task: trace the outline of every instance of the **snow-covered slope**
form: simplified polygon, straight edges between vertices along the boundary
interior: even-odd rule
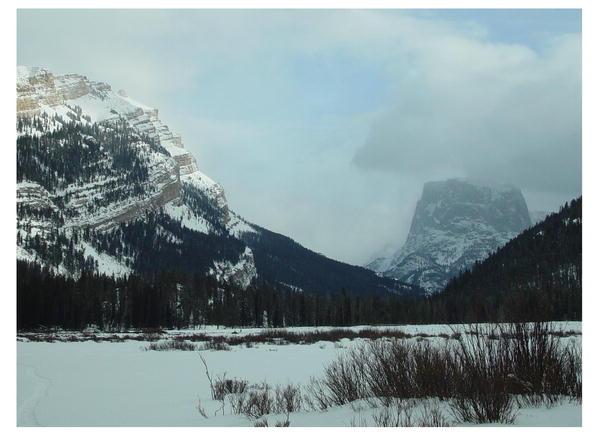
[[[378,273],[382,273],[389,269],[392,259],[398,248],[397,246],[391,243],[386,243],[385,246],[375,253],[371,258],[366,267]]]
[[[209,380],[198,370],[199,360],[197,352],[185,351],[157,352],[142,350],[151,343],[130,340],[96,343],[88,336],[85,342],[37,342],[20,337],[16,345],[17,426],[163,426],[207,426],[206,433],[220,432],[211,428],[222,426],[253,426],[256,420],[232,412],[228,399],[223,410],[222,403],[212,398]],[[345,338],[337,342],[323,341],[311,343],[276,345],[271,344],[235,345],[221,351],[201,351],[212,373],[226,372],[229,378],[246,380],[251,384],[287,385],[291,383],[305,389],[314,378],[321,378],[326,367],[335,359],[367,341],[361,338],[352,340]],[[355,426],[359,424],[376,426],[373,417],[379,414],[381,406],[377,400],[357,401],[325,410],[304,409],[289,414],[290,427],[295,428],[305,426]],[[581,404],[559,399],[554,406],[520,408],[514,426],[581,426]],[[467,325],[414,325],[401,327],[385,326],[380,329],[402,331],[415,337],[408,342],[422,342],[434,346],[443,346],[448,341],[435,336],[439,334],[452,335]],[[209,326],[199,330],[165,331],[164,339],[183,339],[188,335],[201,333],[211,337],[241,337],[265,332],[258,328],[246,329]],[[558,322],[553,326],[559,331],[581,331],[581,322]],[[455,418],[444,401],[439,409],[440,416],[450,424]],[[567,344],[581,350],[582,335],[561,338]],[[264,417],[272,427],[277,421],[286,421],[286,415],[271,414]],[[292,335],[314,332],[314,327],[291,328],[285,330]],[[376,326],[354,326],[351,331],[376,330]],[[414,425],[421,419],[421,409],[416,409],[413,414]],[[390,429],[382,433],[403,433],[401,429]],[[65,340],[78,332],[64,331]],[[206,411],[206,418],[198,412],[198,405]],[[318,331],[326,331],[332,328],[320,326]],[[469,430],[475,434],[476,428],[471,423]],[[177,374],[157,377],[157,373]],[[429,399],[415,399],[416,404]],[[105,335],[95,332],[92,337]]]
[[[180,136],[173,133],[158,117],[158,111],[133,100],[123,91],[116,92],[106,83],[94,82],[79,74],[56,75],[42,68],[18,66],[17,71],[17,130],[19,157],[28,162],[21,164],[17,189],[17,203],[20,208],[18,224],[21,243],[17,257],[44,263],[43,256],[24,241],[37,235],[44,241],[52,231],[60,231],[69,239],[74,232],[82,230],[108,231],[122,223],[142,218],[148,213],[160,209],[187,229],[206,234],[218,231],[227,231],[229,221],[239,227],[239,219],[230,213],[223,187],[200,171],[194,157],[184,147]],[[131,272],[119,259],[107,260],[107,253],[100,254],[89,244],[76,243],[74,249],[86,257],[91,256],[98,263],[97,270],[102,273],[122,275]],[[116,161],[121,157],[121,149],[106,144],[116,136],[126,137],[123,141],[135,155],[129,157],[143,174],[132,182],[128,167],[117,167]],[[241,251],[239,268],[247,275],[237,280],[247,285],[256,274],[251,266],[252,256]],[[77,153],[77,160],[72,163],[76,170],[53,171],[62,158],[67,161]],[[61,138],[57,141],[47,140],[46,134],[60,132]],[[215,261],[214,269],[225,263],[234,268],[238,266],[222,259]],[[69,269],[58,263],[53,269],[66,274]],[[191,198],[202,198],[193,204]],[[68,129],[76,130],[72,135]]]
[[[441,290],[448,280],[462,269],[470,267],[476,260],[480,260],[530,226],[531,222],[526,203],[520,191],[512,186],[488,184],[468,179],[452,179],[444,181],[425,183],[421,199],[418,202],[407,239],[404,245],[391,256],[379,256],[366,267],[388,276],[421,286],[429,292],[435,292]]]
[[[57,76],[42,68],[19,66],[17,70],[17,115],[28,115],[44,113],[51,115],[57,114],[66,119],[76,119],[83,123],[103,123],[124,119],[137,132],[157,142],[171,158],[169,164],[174,167],[173,161],[177,163],[179,177],[172,177],[194,186],[219,202],[219,206],[226,209],[227,205],[222,187],[199,170],[195,158],[184,147],[180,136],[172,132],[158,117],[158,110],[144,105],[128,97],[124,91],[115,92],[109,84],[90,81],[85,76],[74,74]],[[168,196],[162,203],[166,203],[174,198]]]

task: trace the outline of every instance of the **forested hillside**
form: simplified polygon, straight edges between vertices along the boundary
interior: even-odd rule
[[[298,291],[282,284],[276,285],[259,279],[246,289],[221,283],[202,273],[192,273],[194,263],[192,255],[189,263],[177,262],[178,255],[175,251],[171,254],[150,238],[148,242],[157,248],[164,265],[154,272],[149,264],[139,263],[143,275],[112,279],[85,270],[77,280],[58,275],[35,264],[18,261],[18,328],[23,329],[58,326],[69,328],[81,328],[91,324],[108,329],[135,327],[182,327],[208,323],[235,326],[271,326],[379,324],[404,323],[454,323],[521,320],[581,320],[581,197],[524,232],[486,259],[451,281],[442,293],[426,298],[370,294],[358,295],[354,292],[345,291],[326,293]],[[145,224],[132,224],[119,236],[137,239],[142,244],[149,235],[143,231]],[[100,237],[100,242],[107,250],[118,249]],[[267,245],[274,253],[277,236]],[[258,250],[257,263],[264,261],[263,254]]]
[[[281,284],[286,286],[325,294],[338,292],[343,289],[354,296],[384,296],[392,294],[403,296],[421,296],[425,294],[420,287],[387,277],[379,276],[372,271],[359,266],[353,266],[331,259],[307,249],[288,237],[270,231],[260,227],[254,226],[257,231],[253,233],[247,233],[242,236],[242,240],[252,249],[256,266],[260,275],[267,277],[274,284]]]
[[[34,263],[17,261],[17,329],[36,329],[40,327],[56,327],[79,329],[92,325],[107,330],[118,330],[126,328],[187,327],[206,324],[217,324],[231,326],[260,326],[277,327],[311,325],[341,325],[393,323],[406,316],[406,297],[392,296],[353,296],[345,291],[328,294],[297,291],[285,286],[272,286],[260,280],[245,289],[236,286],[220,283],[214,278],[201,273],[187,274],[178,270],[148,274],[143,278],[134,275],[124,278],[111,278],[84,271],[78,280],[59,275]]]
[[[529,320],[581,320],[582,288],[582,197],[562,206],[558,213],[551,214],[543,221],[526,230],[481,262],[477,262],[471,270],[465,271],[449,282],[444,291],[429,301],[431,318],[451,322],[524,319]]]

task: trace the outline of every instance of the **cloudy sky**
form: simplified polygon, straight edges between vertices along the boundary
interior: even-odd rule
[[[18,64],[43,66],[57,73],[83,73],[93,80],[106,82],[148,105],[157,107],[171,129],[182,134],[185,146],[197,157],[200,169],[224,185],[231,207],[251,221],[290,236],[311,249],[351,263],[362,264],[387,242],[399,246],[406,236],[415,205],[424,181],[462,176],[505,182],[521,187],[531,210],[552,210],[581,192],[581,16],[579,11],[562,10],[276,11],[110,11],[18,11],[17,36]]]

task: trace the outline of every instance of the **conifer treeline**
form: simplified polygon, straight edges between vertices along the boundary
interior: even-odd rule
[[[350,325],[364,323],[380,324],[399,321],[398,315],[407,307],[405,298],[372,297],[368,298],[350,296],[345,290],[333,295],[325,295],[272,286],[265,283],[256,283],[244,290],[233,286],[217,283],[212,277],[199,274],[186,276],[171,272],[163,272],[150,279],[133,275],[125,279],[115,279],[84,272],[78,280],[54,274],[36,264],[17,261],[18,312],[17,319],[19,329],[34,329],[41,326],[80,329],[90,325],[109,330],[119,329],[161,327],[169,328],[190,326],[202,324],[217,324],[231,326],[264,326],[275,327],[309,325]]]
[[[84,271],[78,280],[57,276],[35,264],[18,261],[17,303],[17,321],[19,330],[43,326],[79,329],[91,324],[106,329],[157,327],[184,327],[199,324],[218,324],[232,326],[268,326],[275,327],[304,325],[317,326],[323,325],[342,326],[358,324],[427,323],[453,323],[495,321],[581,320],[581,197],[520,235],[486,259],[450,282],[443,292],[428,298],[412,298],[393,296],[360,296],[344,291],[327,294],[296,290],[263,282],[256,282],[246,290],[221,284],[201,273],[191,274],[184,271],[164,271],[153,274],[133,275],[126,279],[113,279]]]

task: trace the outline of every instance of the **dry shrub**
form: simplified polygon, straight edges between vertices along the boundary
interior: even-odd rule
[[[223,401],[226,396],[231,394],[238,395],[243,394],[246,390],[248,383],[246,380],[236,379],[227,379],[225,374],[217,378],[213,385],[213,400]]]
[[[385,342],[383,341],[375,341],[365,346],[362,350],[361,354],[366,356],[362,357],[363,365],[360,370],[364,371],[370,395],[384,399],[388,402],[393,398],[409,398],[414,397],[416,390],[413,375],[415,371],[414,359],[412,357],[412,353],[413,347],[407,343],[402,341]]]
[[[363,344],[345,353],[327,367],[323,379],[312,379],[308,390],[313,404],[321,410],[334,405],[340,405],[364,398],[377,397],[388,403],[391,399],[403,399],[429,397],[447,398],[453,394],[455,372],[450,355],[444,348],[439,349],[427,342],[413,344],[403,340],[378,340]]]
[[[456,370],[453,359],[447,348],[441,347],[437,347],[429,343],[423,343],[413,347],[412,352],[412,358],[414,367],[412,375],[415,390],[413,396],[421,398],[436,397],[443,399],[451,397],[454,393],[455,385]]]
[[[234,414],[244,414],[251,418],[258,418],[264,415],[273,413],[282,414],[286,414],[288,418],[290,413],[302,410],[303,400],[300,387],[289,384],[285,386],[277,386],[274,388],[263,382],[264,383],[234,391],[228,396],[231,409]]]
[[[274,402],[271,393],[271,388],[265,381],[261,384],[253,387],[247,393],[242,410],[244,414],[251,418],[259,418],[272,412]]]
[[[275,388],[274,407],[276,413],[284,413],[288,414],[302,410],[302,395],[300,387],[289,384],[285,386],[278,386]]]
[[[268,427],[268,421],[266,419],[262,419],[262,420],[257,421],[254,423],[254,427]]]
[[[420,410],[420,417],[418,421],[418,426],[423,427],[445,427],[450,426],[450,422],[448,420],[445,416],[443,411],[440,406],[440,401],[435,401],[428,400],[423,402]]]
[[[484,331],[475,326],[459,340],[459,345],[454,355],[454,362],[456,377],[454,398],[451,403],[451,410],[459,420],[466,422],[482,423],[493,422],[512,423],[516,415],[516,405],[509,391],[506,376],[511,370],[505,357],[506,351],[505,345],[507,341],[490,338],[495,330]]]
[[[342,355],[333,363],[326,367],[324,378],[320,381],[321,385],[318,385],[319,381],[313,382],[312,389],[318,390],[318,401],[323,400],[322,405],[327,404],[327,407],[333,405],[342,405],[363,398],[369,397],[365,370],[366,360],[369,356],[364,346],[350,351],[346,354]]]
[[[373,417],[377,426],[447,426],[448,422],[438,400],[448,400],[450,410],[459,421],[478,423],[498,422],[513,423],[520,406],[543,403],[550,406],[568,397],[581,400],[582,391],[581,372],[581,351],[577,344],[566,345],[560,340],[563,335],[557,333],[546,323],[502,325],[474,326],[459,335],[455,332],[439,343],[417,342],[398,339],[368,341],[346,351],[325,368],[324,377],[312,378],[307,388],[308,395],[303,397],[300,387],[291,385],[271,387],[265,383],[249,387],[246,381],[226,379],[224,375],[213,384],[204,361],[213,393],[213,398],[222,402],[229,396],[232,411],[256,419],[271,413],[288,414],[299,411],[306,404],[308,408],[321,410],[365,399],[370,403],[378,401],[386,406]],[[263,338],[279,339],[289,333],[283,331],[263,332]],[[421,404],[417,411],[414,400],[419,400]]]
[[[312,379],[308,388],[310,405],[315,409],[325,409],[331,406],[340,405],[364,398],[377,398],[385,404],[395,403],[396,399],[430,398],[451,399],[451,410],[460,421],[481,423],[494,422],[510,423],[514,421],[519,405],[542,403],[550,406],[567,397],[581,400],[581,355],[577,345],[567,346],[560,342],[560,336],[546,323],[473,326],[460,335],[452,334],[456,341],[446,340],[437,346],[426,342],[411,343],[404,340],[378,340],[364,343],[340,356],[326,368],[323,378]],[[394,413],[388,410],[378,417],[381,424],[408,424],[409,417],[405,406]],[[438,411],[431,411],[423,422],[428,425],[444,424]]]
[[[310,409],[314,410],[318,410],[322,411],[334,405],[328,390],[325,385],[323,380],[315,377],[311,377],[308,384],[306,388],[307,394],[305,397],[305,401]]]
[[[416,343],[416,344],[398,340],[388,342],[381,341],[369,343],[367,347],[370,358],[362,358],[367,363],[364,368],[369,388],[373,396],[383,398],[407,398],[438,397],[443,398],[451,396],[453,388],[453,376],[454,370],[451,359],[444,348],[437,348],[427,342]]]
[[[373,421],[376,427],[447,427],[451,423],[446,419],[438,401],[427,400],[418,402],[416,399],[401,399],[390,402],[385,408],[381,408],[373,414]]]
[[[205,418],[208,418],[208,416],[204,408],[200,399],[198,399],[198,402],[196,406],[197,411]]]
[[[373,414],[373,420],[376,427],[410,427],[414,426],[414,413],[415,403],[411,400],[396,400],[385,406]]]
[[[520,392],[518,387],[512,390],[513,393],[529,393],[535,395],[568,395],[577,396],[577,384],[581,384],[581,357],[576,348],[563,345],[560,340],[561,334],[555,332],[549,323],[514,323],[507,325],[500,325],[499,328],[505,340],[505,356],[510,375],[522,386]]]
[[[230,350],[230,346],[226,343],[221,341],[216,341],[210,340],[212,341],[207,341],[202,347],[203,350],[222,351],[228,351]]]
[[[175,340],[170,340],[163,342],[156,342],[150,343],[147,347],[143,348],[148,351],[172,351],[176,350],[181,351],[196,351],[196,345],[185,341]]]

